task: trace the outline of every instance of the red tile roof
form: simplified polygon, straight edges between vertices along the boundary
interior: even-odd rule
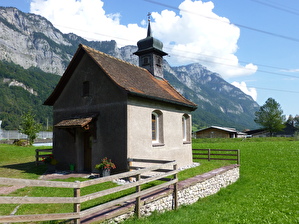
[[[177,91],[164,79],[160,79],[153,76],[150,72],[143,68],[131,64],[122,60],[113,57],[104,53],[80,44],[76,53],[70,64],[50,97],[45,101],[44,105],[53,105],[72,74],[72,70],[74,70],[77,64],[82,57],[84,53],[87,53],[94,61],[116,85],[125,90],[130,94],[138,96],[176,104],[188,107],[193,110],[195,110],[197,106],[192,102],[188,100]]]

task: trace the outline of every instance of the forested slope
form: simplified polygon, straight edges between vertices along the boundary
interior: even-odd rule
[[[2,120],[2,127],[5,129],[17,129],[22,115],[24,113],[31,110],[35,114],[39,122],[46,126],[47,122],[52,123],[52,108],[48,106],[43,105],[44,100],[50,95],[61,77],[59,76],[44,72],[37,68],[33,68],[25,69],[18,65],[0,60],[0,120]]]

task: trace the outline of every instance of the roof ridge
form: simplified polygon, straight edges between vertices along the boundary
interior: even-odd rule
[[[130,63],[126,61],[115,57],[101,51],[95,49],[83,44],[78,45],[86,49],[87,47],[87,49],[96,53],[98,53],[106,56],[112,59],[114,59],[127,64],[135,67],[141,69],[148,71],[147,69],[141,67],[134,64]]]

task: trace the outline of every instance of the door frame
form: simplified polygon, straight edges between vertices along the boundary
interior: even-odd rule
[[[83,170],[86,171],[91,172],[92,170],[92,151],[93,139],[92,132],[90,131],[87,131],[83,132]]]

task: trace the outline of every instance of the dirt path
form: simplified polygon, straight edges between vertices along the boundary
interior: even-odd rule
[[[11,193],[18,189],[25,187],[23,186],[4,186],[0,187],[0,195],[6,195]]]

